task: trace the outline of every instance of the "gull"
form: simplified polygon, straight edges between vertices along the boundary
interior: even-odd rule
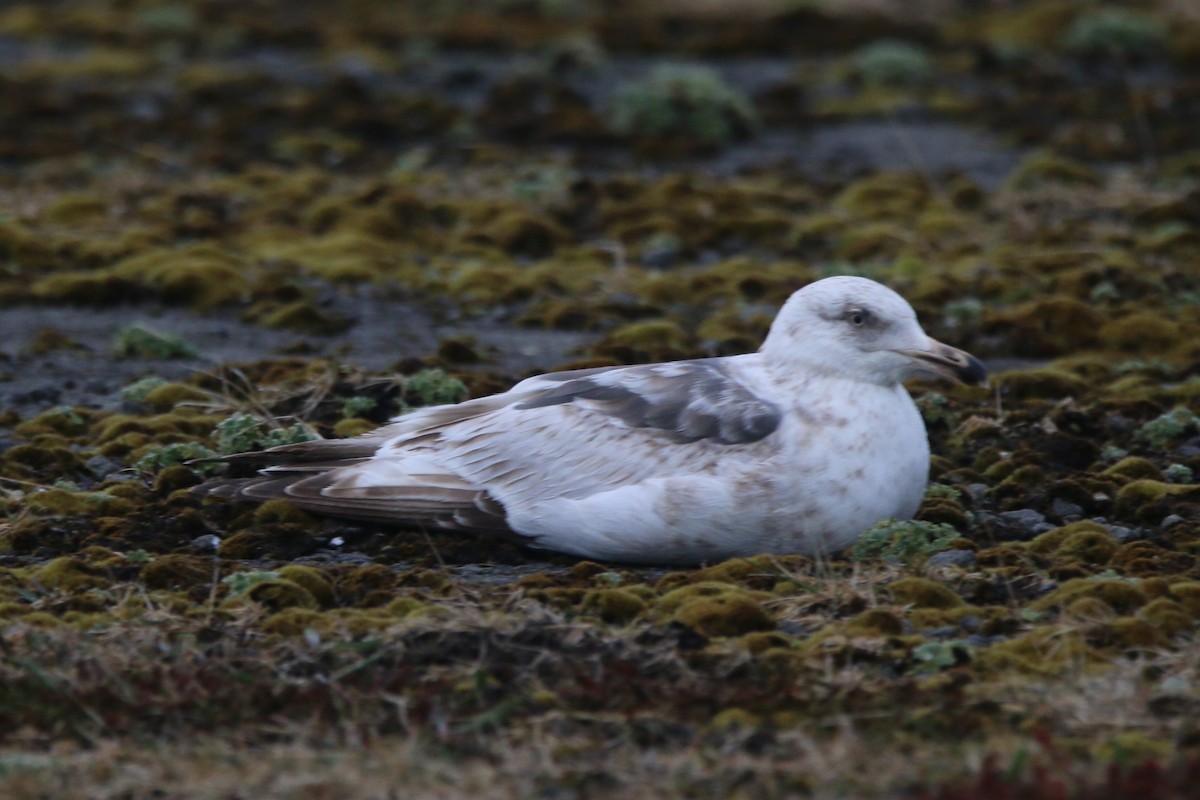
[[[223,480],[208,493],[259,501],[279,497],[314,513],[362,521],[509,535],[527,546],[597,560],[637,564],[698,564],[763,553],[816,555],[837,552],[883,518],[908,519],[917,511],[928,481],[930,450],[923,420],[902,382],[916,376],[941,377],[964,383],[986,384],[986,370],[976,357],[925,335],[911,306],[893,290],[863,277],[838,276],[816,281],[795,292],[781,308],[758,352],[725,357],[555,372],[529,378],[500,394],[412,411],[361,437],[286,445],[222,459],[259,468],[256,477]]]

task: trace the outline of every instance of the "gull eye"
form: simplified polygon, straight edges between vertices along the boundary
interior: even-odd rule
[[[850,310],[847,315],[847,318],[850,323],[856,327],[861,327],[866,324],[869,318],[869,313],[862,309],[855,308]]]

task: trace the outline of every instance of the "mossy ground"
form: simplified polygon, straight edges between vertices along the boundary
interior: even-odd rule
[[[975,5],[871,4],[714,3],[484,2],[433,13],[426,4],[116,3],[9,4],[1,11],[0,202],[0,614],[0,794],[11,798],[272,797],[388,797],[398,785],[432,796],[1171,797],[1188,795],[1200,765],[1193,720],[1200,703],[1200,227],[1200,22],[1178,2],[1146,3],[1117,15],[1083,2]],[[411,407],[500,390],[534,370],[742,352],[757,347],[777,306],[799,285],[837,272],[870,275],[903,292],[931,334],[983,356],[995,373],[991,391],[914,385],[934,450],[933,485],[914,523],[880,528],[864,547],[828,560],[758,556],[690,570],[634,569],[524,551],[507,541],[324,522],[279,502],[257,507],[203,501],[190,491],[210,470],[190,458],[306,437],[355,435]],[[633,85],[656,63],[708,63],[719,91],[666,98],[669,126],[606,124]],[[996,157],[936,145],[983,128]],[[710,122],[753,108],[753,123],[716,137]],[[836,159],[805,159],[825,135],[839,139]]]

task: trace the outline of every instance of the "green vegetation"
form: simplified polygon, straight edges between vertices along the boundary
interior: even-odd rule
[[[1117,7],[1105,7],[1082,12],[1062,38],[1062,46],[1074,55],[1115,57],[1125,59],[1150,56],[1161,51],[1166,43],[1166,29],[1158,18],[1145,12]]]
[[[726,83],[717,73],[705,67],[693,65],[663,64],[653,68],[646,77],[622,88],[614,98],[610,123],[613,130],[621,135],[634,138],[685,139],[712,146],[723,146],[750,135],[756,125],[756,114],[749,99]]]
[[[915,86],[927,81],[933,76],[933,65],[927,52],[919,46],[912,43],[898,40],[880,40],[861,47],[852,54],[852,64],[855,73],[865,84],[883,86]]]
[[[143,325],[133,325],[120,330],[114,335],[112,350],[115,355],[126,358],[163,359],[196,358],[198,354],[194,348],[177,335],[157,332]]]
[[[949,525],[941,523],[931,523],[919,521],[904,521],[884,520],[863,534],[850,550],[851,557],[857,560],[873,559],[896,560],[907,562],[949,549],[955,539],[961,538],[961,534]]]

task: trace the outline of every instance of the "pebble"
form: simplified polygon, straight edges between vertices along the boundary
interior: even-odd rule
[[[1160,526],[1161,529],[1166,530],[1180,523],[1185,522],[1185,519],[1181,516],[1177,514],[1170,514],[1161,521]]]
[[[213,534],[203,534],[194,538],[191,542],[191,546],[199,550],[216,551],[221,542],[221,538]]]
[[[1055,498],[1052,503],[1051,508],[1052,513],[1056,516],[1064,523],[1068,523],[1080,520],[1083,515],[1083,508],[1076,504],[1065,500],[1061,498]]]

